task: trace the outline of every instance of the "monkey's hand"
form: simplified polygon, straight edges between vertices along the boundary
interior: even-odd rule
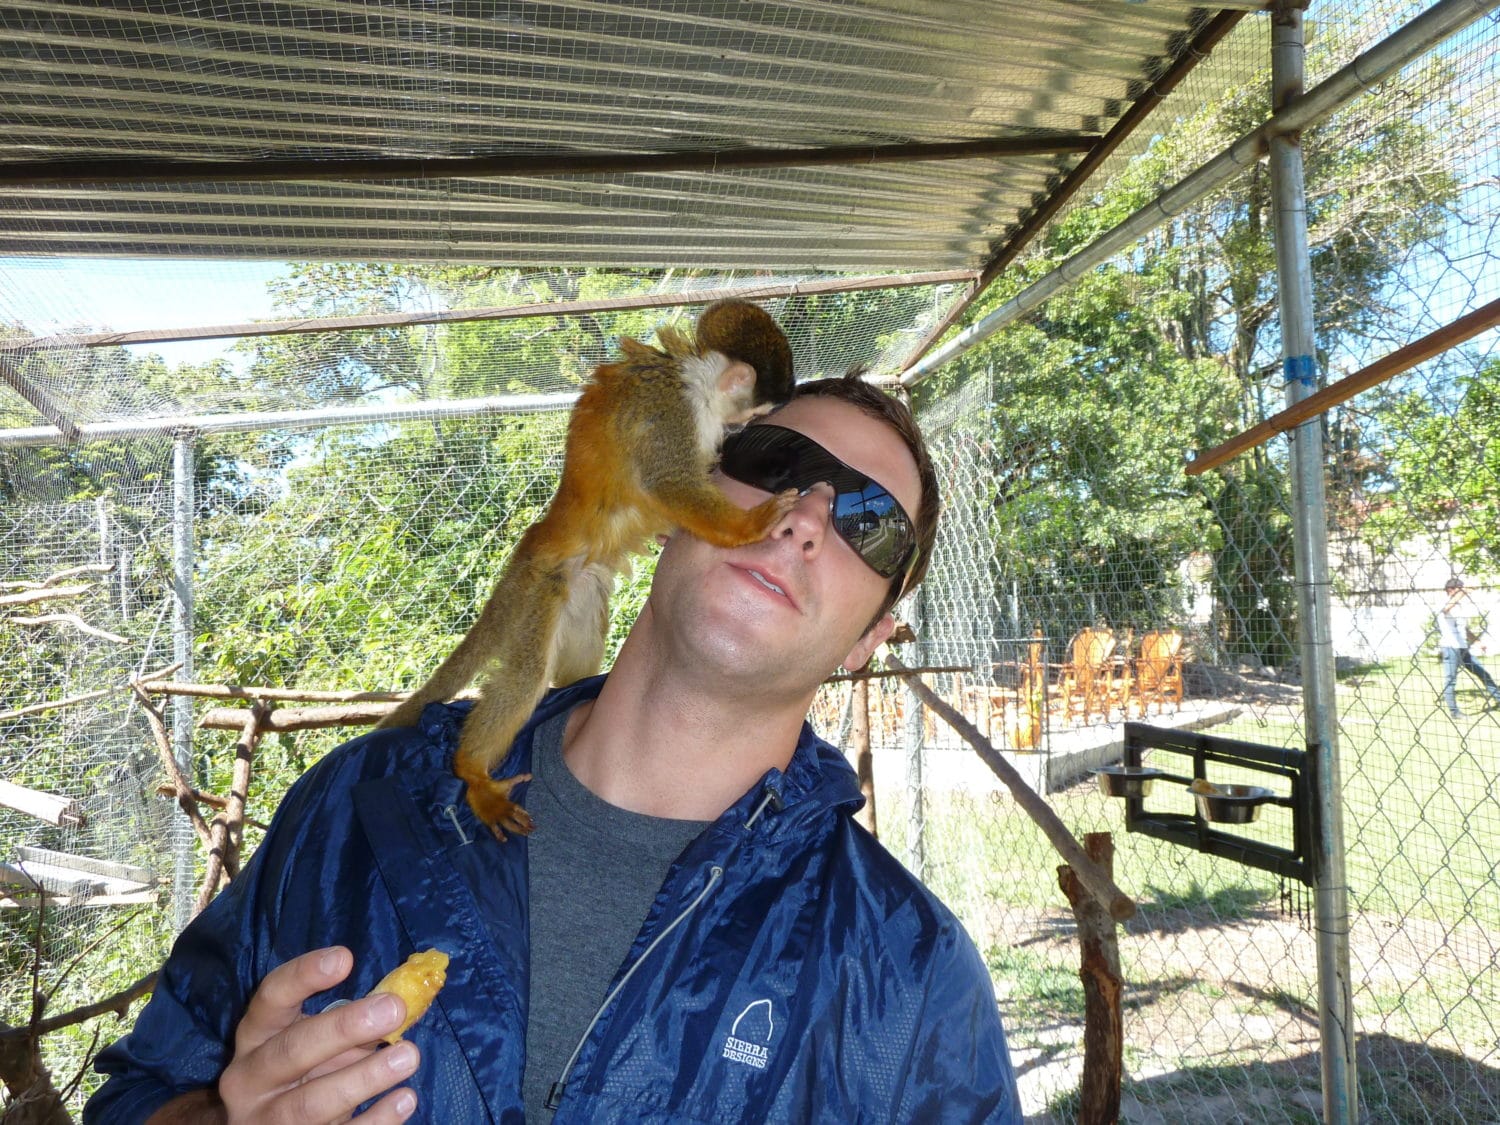
[[[766,523],[762,534],[769,533],[773,527],[795,507],[803,494],[797,489],[792,487],[776,494],[766,501],[752,509],[752,513],[760,514]]]
[[[649,481],[647,488],[654,501],[655,514],[666,524],[673,525],[716,547],[732,548],[746,545],[765,538],[776,525],[797,503],[801,494],[797,489],[787,489],[748,509],[733,502],[715,485],[708,480],[690,481],[677,480]]]
[[[772,496],[767,500],[747,510],[739,510],[735,518],[726,521],[707,535],[693,528],[694,533],[718,546],[733,547],[755,542],[766,537],[797,504],[802,494],[796,488],[785,490]]]

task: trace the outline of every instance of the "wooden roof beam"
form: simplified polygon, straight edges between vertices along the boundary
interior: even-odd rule
[[[13,358],[0,353],[0,382],[10,387],[41,414],[50,424],[56,427],[68,442],[75,443],[81,439],[81,433],[77,425],[65,415],[60,407],[36,382],[27,377]]]

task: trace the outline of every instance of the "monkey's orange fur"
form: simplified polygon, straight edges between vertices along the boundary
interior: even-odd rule
[[[478,816],[503,841],[505,829],[525,833],[533,828],[529,815],[511,798],[512,788],[530,775],[492,780],[489,772],[502,759],[549,682],[569,683],[599,670],[607,629],[607,603],[615,576],[651,535],[679,528],[722,548],[742,545],[763,538],[797,500],[793,490],[746,511],[729,502],[708,476],[723,428],[791,395],[791,353],[778,327],[761,309],[743,302],[720,302],[703,312],[694,341],[665,329],[660,336],[665,352],[623,339],[623,360],[596,368],[570,418],[561,482],[545,515],[525,532],[474,626],[429,681],[382,722],[383,727],[414,724],[426,703],[452,696],[487,665],[492,670],[461,733],[453,770],[468,784],[467,799]]]

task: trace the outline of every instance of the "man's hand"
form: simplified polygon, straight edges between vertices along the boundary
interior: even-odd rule
[[[304,1018],[300,1007],[305,999],[344,980],[352,967],[352,954],[342,946],[311,951],[274,969],[261,982],[236,1030],[234,1058],[218,1081],[223,1120],[233,1125],[248,1123],[313,1125],[348,1121],[356,1107],[412,1075],[420,1059],[415,1045],[405,1041],[376,1052],[378,1038],[400,1026],[405,1013],[405,1003],[391,994],[380,994]],[[390,1092],[359,1118],[370,1125],[405,1121],[416,1109],[416,1095],[407,1088]],[[175,1101],[162,1109],[162,1115],[179,1107]],[[157,1115],[152,1121],[169,1122],[177,1118]]]

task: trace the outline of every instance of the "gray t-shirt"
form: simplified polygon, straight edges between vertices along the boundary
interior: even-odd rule
[[[541,725],[536,731],[526,806],[537,826],[528,840],[530,923],[530,992],[523,1092],[528,1123],[550,1122],[554,1114],[545,1108],[546,1097],[606,994],[639,931],[673,861],[707,826],[706,822],[665,819],[633,813],[605,802],[576,780],[561,755],[567,712]]]

